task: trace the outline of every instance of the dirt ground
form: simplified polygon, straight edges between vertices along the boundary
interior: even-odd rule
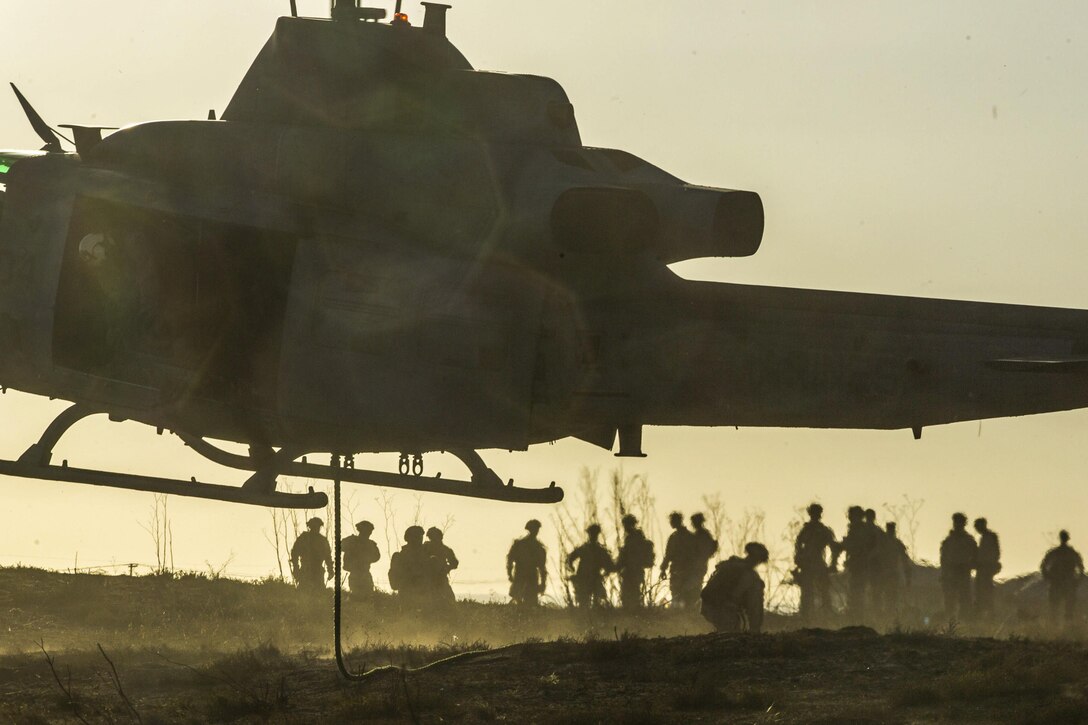
[[[445,617],[407,617],[390,599],[347,610],[349,667],[356,672],[393,663],[413,667],[453,657],[417,671],[380,670],[361,683],[342,680],[331,657],[331,616],[325,601],[302,601],[289,586],[173,577],[91,577],[6,568],[0,574],[0,668],[0,722],[172,723],[237,722],[318,723],[365,722],[654,723],[659,722],[892,723],[941,722],[1088,723],[1088,645],[1073,640],[968,637],[952,630],[879,634],[868,628],[794,629],[790,618],[773,619],[774,632],[757,636],[711,634],[697,618],[665,610],[634,619],[616,611],[588,617],[561,609],[526,614],[510,606],[463,604]]]

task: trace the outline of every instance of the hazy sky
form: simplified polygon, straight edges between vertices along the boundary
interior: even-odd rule
[[[675,268],[684,276],[714,280],[1088,308],[1088,212],[1085,207],[1088,98],[1088,7],[1082,3],[942,2],[642,2],[638,0],[454,0],[448,34],[476,67],[554,76],[574,103],[585,144],[627,149],[691,182],[759,191],[768,214],[763,248],[753,259],[691,261]],[[844,506],[856,502],[876,507],[907,494],[924,500],[919,555],[933,559],[952,510],[988,516],[1005,547],[1005,575],[1035,568],[1047,544],[1042,535],[1067,526],[1080,546],[1087,549],[1088,413],[1078,412],[930,428],[915,442],[909,432],[724,429],[648,429],[645,461],[625,461],[626,472],[648,474],[662,515],[676,506],[690,511],[704,493],[721,495],[734,516],[751,506],[765,509],[775,538],[796,507],[817,496],[829,509],[829,522],[842,534]],[[0,7],[0,66],[51,123],[125,124],[164,118],[203,118],[211,107],[220,112],[288,2],[267,0],[72,3],[64,0],[6,0]],[[142,529],[152,496],[8,478],[0,482],[8,514],[0,533],[0,561],[60,567],[89,564],[154,560],[150,539]],[[274,568],[266,512],[234,505],[171,499],[176,561],[183,568],[218,567],[234,553],[228,572],[258,576]],[[531,514],[551,522],[547,509],[425,496],[421,504],[428,524],[454,517],[447,539],[463,557],[462,590],[500,591],[505,548]],[[75,464],[208,478],[212,469],[174,440],[132,424],[83,423],[57,452]],[[501,475],[527,482],[573,484],[582,465],[608,470],[617,460],[581,442],[563,441],[520,454],[492,453],[487,458]],[[0,455],[16,457],[63,404],[10,393],[0,399]],[[0,148],[34,148],[40,145],[12,96],[0,103]],[[371,488],[353,487],[356,512],[382,525]],[[298,0],[303,14],[325,14],[327,3]],[[400,493],[398,516],[410,518],[416,500]],[[427,462],[431,470],[452,473],[456,464]],[[414,20],[422,17],[417,4],[404,3]]]

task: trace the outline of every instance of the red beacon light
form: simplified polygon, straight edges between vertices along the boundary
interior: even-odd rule
[[[393,15],[392,25],[400,25],[411,26],[407,13],[398,12]]]

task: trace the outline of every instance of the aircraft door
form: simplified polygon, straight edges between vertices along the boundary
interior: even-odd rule
[[[158,389],[164,402],[182,402],[190,397],[213,399],[233,407],[274,409],[284,311],[293,263],[295,238],[283,233],[92,198],[80,198],[76,203],[69,229],[58,288],[53,341],[53,359],[58,366],[112,380]]]
[[[519,270],[500,264],[481,265],[447,257],[419,255],[331,240],[308,240],[300,245],[285,334],[283,379],[280,397],[297,438],[324,430],[343,431],[354,450],[400,451],[446,449],[461,446],[518,449],[528,446],[533,373],[540,314],[540,295]]]

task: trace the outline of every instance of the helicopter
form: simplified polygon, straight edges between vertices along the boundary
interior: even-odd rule
[[[0,154],[0,386],[72,402],[16,461],[0,461],[0,474],[142,490],[267,506],[320,508],[326,494],[278,490],[279,476],[303,476],[516,502],[555,503],[564,496],[560,486],[526,488],[504,480],[482,460],[481,449],[523,449],[571,436],[627,457],[641,457],[645,426],[749,426],[922,430],[938,424],[1088,407],[1088,311],[693,281],[680,278],[668,265],[696,258],[752,256],[762,245],[765,209],[757,192],[691,185],[631,153],[583,145],[573,106],[560,84],[544,77],[477,71],[447,37],[447,5],[425,1],[423,23],[413,26],[398,2],[389,23],[385,9],[334,0],[329,18],[282,17],[219,119],[141,123],[121,130],[71,125],[73,153],[19,91],[14,92],[44,148]],[[81,468],[52,462],[54,446],[73,425],[93,414],[167,430],[210,461],[251,474],[241,487]],[[466,480],[424,475],[423,456],[434,451],[452,452],[468,469]],[[356,469],[356,454],[399,452],[396,472]],[[230,452],[216,441],[243,444],[249,455]]]

